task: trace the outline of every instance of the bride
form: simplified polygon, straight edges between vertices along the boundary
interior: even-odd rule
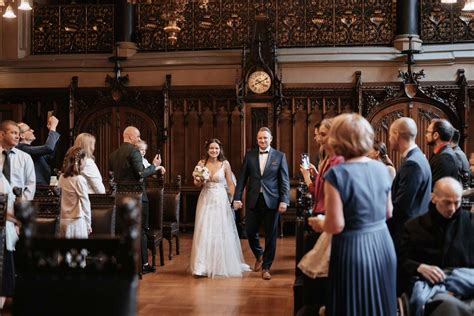
[[[201,173],[193,173],[195,185],[202,187],[197,205],[192,248],[190,269],[192,274],[197,276],[218,277],[242,277],[242,272],[250,271],[249,266],[245,264],[230,202],[226,189],[226,184],[232,196],[235,188],[232,179],[232,173],[230,165],[224,156],[221,142],[214,138],[206,143],[206,155],[204,160],[199,161],[197,168]]]

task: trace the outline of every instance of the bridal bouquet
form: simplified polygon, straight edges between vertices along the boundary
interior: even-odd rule
[[[204,166],[198,166],[200,165],[196,166],[192,174],[192,175],[196,181],[203,182],[208,180],[210,176],[208,168]]]

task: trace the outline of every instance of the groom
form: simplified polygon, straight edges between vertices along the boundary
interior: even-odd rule
[[[285,212],[289,203],[289,179],[288,168],[285,154],[271,147],[272,136],[270,129],[266,127],[263,127],[258,130],[257,139],[259,148],[248,151],[245,155],[239,179],[236,187],[234,199],[234,208],[238,209],[242,207],[242,196],[244,188],[247,184],[246,209],[246,227],[249,244],[256,258],[256,262],[254,267],[254,271],[260,271],[262,268],[262,278],[265,280],[271,280],[271,275],[269,271],[275,256],[276,243],[279,214]],[[258,232],[259,226],[263,221],[265,232],[265,251],[260,245]]]

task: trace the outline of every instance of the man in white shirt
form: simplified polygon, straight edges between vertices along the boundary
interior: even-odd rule
[[[34,165],[33,161],[30,155],[16,148],[19,142],[19,136],[20,130],[16,122],[9,120],[4,120],[0,126],[0,141],[2,149],[2,155],[0,155],[0,162],[2,167],[2,172],[12,188],[17,187],[22,188],[22,196],[27,200],[32,200],[34,197],[36,186],[36,179]]]

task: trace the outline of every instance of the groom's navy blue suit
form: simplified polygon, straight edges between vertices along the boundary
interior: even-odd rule
[[[234,198],[235,201],[242,201],[242,196],[245,185],[247,186],[246,205],[246,223],[247,237],[251,248],[254,254],[257,259],[263,255],[263,263],[262,268],[267,270],[271,267],[275,254],[277,231],[279,215],[278,211],[279,203],[282,202],[289,204],[289,191],[290,187],[289,180],[288,167],[285,154],[270,147],[266,164],[262,175],[259,162],[259,148],[248,151],[245,156],[236,188]],[[263,222],[265,230],[265,251],[260,245],[258,231],[259,225]]]

